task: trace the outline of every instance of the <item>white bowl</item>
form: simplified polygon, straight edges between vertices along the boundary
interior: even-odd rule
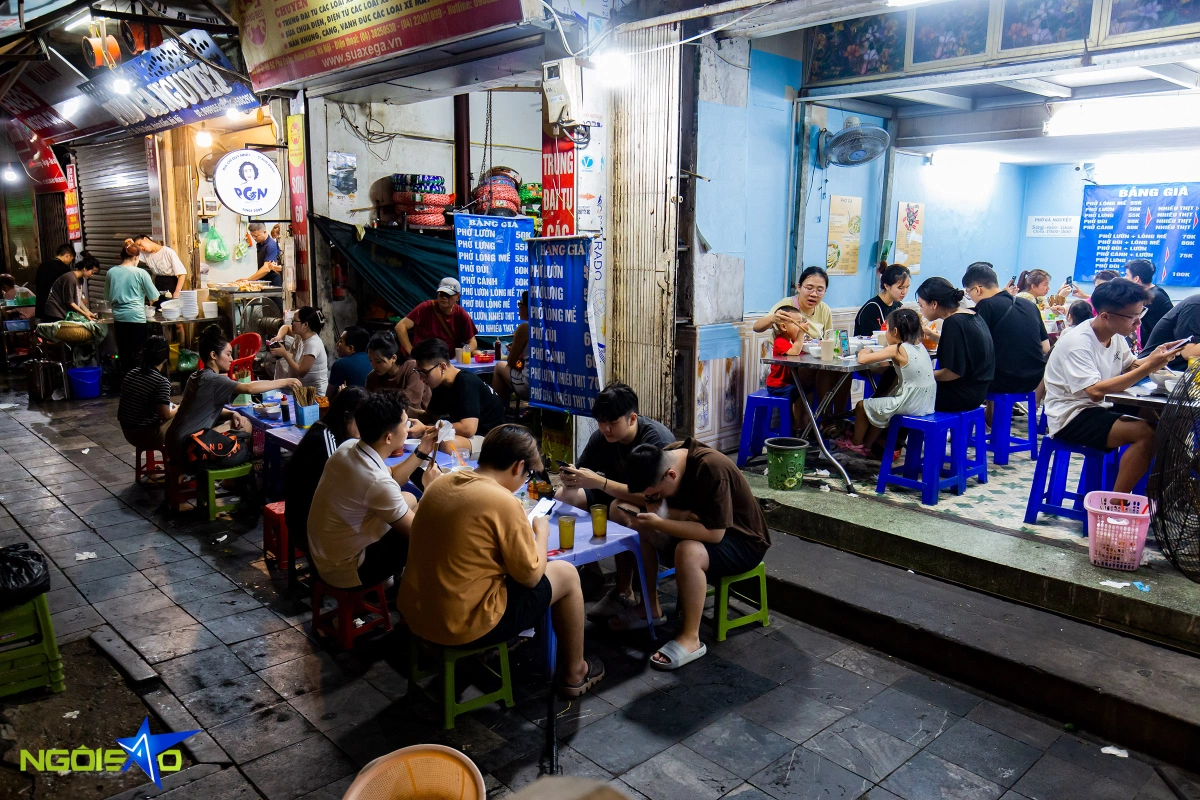
[[[177,299],[169,299],[171,300],[166,300],[161,303],[160,307],[164,309],[171,308],[177,309],[182,307],[182,301]]]
[[[1167,394],[1173,394],[1179,382],[1178,378],[1165,381],[1164,389],[1169,393]]]
[[[821,354],[821,345],[819,341],[814,343],[803,345],[803,350],[808,354],[819,357]]]
[[[217,302],[209,301],[203,302],[203,310],[205,318],[216,318],[219,311]]]
[[[1179,374],[1168,369],[1163,369],[1154,373],[1149,376],[1159,389],[1165,389],[1168,382],[1176,380],[1180,377]]]
[[[161,313],[164,320],[175,320],[179,319],[181,315],[179,309],[163,309]]]

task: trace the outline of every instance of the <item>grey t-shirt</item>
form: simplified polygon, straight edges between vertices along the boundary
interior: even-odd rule
[[[634,448],[641,444],[652,444],[663,447],[674,442],[675,438],[671,431],[658,421],[638,415],[638,431],[633,441],[627,445],[608,442],[598,430],[593,433],[577,463],[580,468],[590,469],[620,483],[627,483],[626,460]],[[613,497],[599,490],[594,490],[589,493],[589,503],[610,503]]]
[[[230,402],[239,392],[239,384],[226,376],[207,368],[193,373],[185,386],[179,407],[165,438],[170,457],[182,461],[184,457],[183,448],[189,437],[198,431],[216,426],[220,418],[224,405]]]

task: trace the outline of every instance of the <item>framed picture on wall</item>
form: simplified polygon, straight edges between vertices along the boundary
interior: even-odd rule
[[[920,273],[923,238],[924,204],[904,201],[899,201],[898,206],[895,246],[893,257],[893,263],[904,265],[915,275]]]

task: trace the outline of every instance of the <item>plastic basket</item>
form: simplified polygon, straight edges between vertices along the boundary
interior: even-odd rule
[[[374,760],[365,766],[343,796],[343,800],[484,800],[487,795],[481,772],[463,753],[441,745],[426,744],[404,748]]]
[[[1126,571],[1133,571],[1139,568],[1154,505],[1145,496],[1112,492],[1090,492],[1085,496],[1084,506],[1088,516],[1088,541],[1090,562],[1097,567]]]

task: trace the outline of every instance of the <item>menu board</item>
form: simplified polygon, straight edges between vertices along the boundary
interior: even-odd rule
[[[591,338],[588,310],[589,258],[592,249],[589,235],[528,239],[530,260],[529,301],[530,334],[528,368],[531,405],[590,416],[593,403],[600,389],[600,381]]]
[[[828,222],[827,255],[826,268],[830,275],[851,275],[857,273],[861,227],[862,197],[831,195]]]
[[[533,236],[533,221],[526,217],[511,218],[479,215],[455,214],[454,219],[462,307],[471,317],[479,332],[485,335],[510,335],[518,324],[518,302],[520,293],[529,288],[529,255],[526,240]]]
[[[1200,264],[1198,260],[1197,234],[1200,229],[1200,183],[1168,183],[1149,185],[1085,186],[1074,276],[1077,281],[1091,282],[1097,270],[1118,270],[1131,259],[1147,259],[1157,267],[1154,281],[1156,285],[1200,286]]]
[[[895,249],[892,262],[908,267],[912,275],[920,274],[923,239],[924,204],[902,201],[898,202]]]

